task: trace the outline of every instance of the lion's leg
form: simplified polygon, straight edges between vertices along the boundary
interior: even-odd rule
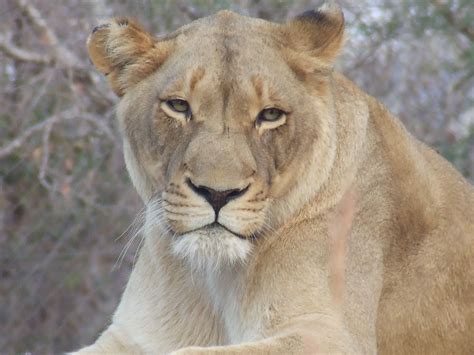
[[[180,348],[193,345],[206,346],[224,343],[222,331],[223,326],[203,294],[196,280],[192,278],[187,269],[169,253],[166,238],[148,238],[145,242],[118,307],[113,317],[112,324],[97,340],[93,346],[82,349],[87,353],[167,353]]]
[[[69,355],[81,355],[104,354],[141,354],[144,352],[138,345],[134,343],[132,339],[123,332],[118,329],[112,325],[99,337],[93,345],[84,348]]]
[[[174,355],[211,354],[239,355],[250,354],[285,354],[348,353],[346,354],[360,353],[361,349],[357,347],[348,331],[346,331],[339,320],[325,316],[320,317],[314,317],[309,319],[296,321],[294,325],[281,332],[276,335],[256,341],[226,346],[200,347],[187,347],[172,353]],[[377,349],[372,349],[375,354]]]

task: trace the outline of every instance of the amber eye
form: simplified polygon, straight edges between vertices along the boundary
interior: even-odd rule
[[[279,109],[275,108],[269,108],[262,110],[259,114],[257,118],[258,121],[261,121],[274,122],[278,120],[284,116],[285,112]]]
[[[187,115],[191,114],[190,113],[190,107],[187,101],[180,99],[172,99],[166,101],[167,106],[174,111],[180,113],[184,113]]]

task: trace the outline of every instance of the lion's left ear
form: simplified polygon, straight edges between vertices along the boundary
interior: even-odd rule
[[[157,69],[165,60],[168,56],[171,48],[169,42],[159,42],[150,34],[143,29],[138,23],[126,18],[114,18],[94,28],[87,41],[87,46],[90,58],[97,69],[106,76],[112,88],[117,95],[121,96],[132,86],[136,84]]]
[[[337,56],[341,50],[344,40],[344,18],[343,13],[340,7],[332,1],[328,1],[322,6],[316,10],[307,11],[297,17],[292,21],[283,26],[282,30],[287,44],[287,51],[289,56],[297,62],[292,64],[299,64],[301,70],[307,71],[311,71],[311,61],[315,67],[317,62],[323,66],[332,66]]]

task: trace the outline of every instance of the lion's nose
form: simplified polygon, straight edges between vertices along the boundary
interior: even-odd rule
[[[205,198],[212,207],[217,215],[220,209],[225,205],[231,200],[237,198],[241,196],[248,190],[249,186],[242,189],[233,189],[222,191],[218,191],[206,186],[196,186],[189,178],[187,181],[188,186],[197,194]]]

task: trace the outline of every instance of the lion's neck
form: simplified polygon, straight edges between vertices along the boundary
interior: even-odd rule
[[[140,280],[140,288],[145,284],[160,293],[159,289],[163,288],[175,292],[181,296],[171,294],[160,297],[182,297],[180,293],[193,292],[193,297],[197,303],[201,302],[206,304],[212,314],[219,318],[225,331],[226,342],[236,343],[248,340],[256,334],[251,325],[243,319],[242,300],[247,290],[246,279],[248,275],[248,263],[223,264],[217,266],[213,260],[203,260],[198,264],[183,258],[183,255],[177,255],[173,250],[173,239],[158,228],[148,228],[145,243],[140,253],[139,260],[133,272]],[[175,270],[174,275],[179,274],[181,279],[168,279],[167,269]],[[254,325],[258,324],[256,319]]]
[[[302,191],[302,195],[311,196],[304,205],[300,205],[291,218],[287,220],[285,224],[292,223],[297,224],[302,221],[320,216],[330,211],[339,204],[348,191],[357,189],[357,176],[362,164],[367,161],[370,112],[367,102],[367,95],[363,92],[353,83],[342,75],[335,73],[334,78],[333,94],[334,100],[336,121],[335,148],[334,160],[326,179],[316,191]],[[322,174],[317,166],[307,170],[313,170],[315,174]],[[310,186],[315,178],[310,176],[305,183]],[[291,195],[289,200],[295,199]],[[291,204],[291,201],[285,204]]]

